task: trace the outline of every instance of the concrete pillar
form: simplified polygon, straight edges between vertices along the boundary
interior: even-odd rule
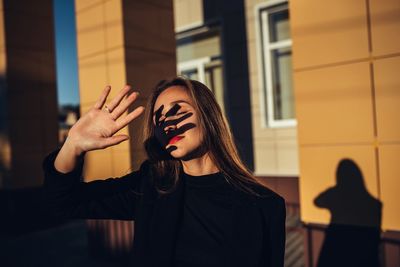
[[[82,114],[92,107],[105,85],[109,84],[113,87],[110,99],[126,84],[130,84],[134,90],[139,90],[141,94],[140,99],[136,101],[134,106],[144,105],[151,90],[158,80],[175,75],[176,71],[175,46],[172,1],[124,1],[120,0],[100,1],[75,0],[76,7],[78,56],[80,97]],[[131,135],[130,143],[126,142],[108,149],[89,153],[86,162],[86,169],[85,176],[87,180],[116,176],[120,176],[139,167],[145,156],[141,138],[142,124],[142,117],[133,122],[130,126],[120,131]]]
[[[42,173],[41,164],[45,155],[57,146],[58,140],[56,85],[54,44],[53,11],[51,0],[29,1],[23,0],[17,1],[5,0],[0,2],[0,93],[1,97],[0,120],[0,149],[1,153],[0,162],[0,188],[15,188],[38,185],[42,184]]]

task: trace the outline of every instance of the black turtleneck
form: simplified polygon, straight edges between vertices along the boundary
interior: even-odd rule
[[[155,178],[149,161],[143,162],[140,169],[122,177],[88,182],[81,181],[83,165],[83,160],[79,161],[78,167],[70,173],[60,173],[53,167],[58,150],[46,157],[43,165],[45,173],[43,193],[43,211],[67,219],[102,219],[135,220],[134,250],[132,256],[133,266],[203,267],[208,266],[283,267],[285,244],[285,202],[283,198],[267,188],[260,186],[251,186],[259,196],[245,193],[228,183],[221,173],[197,176],[181,173],[181,180],[177,189],[165,197],[159,197],[152,182]]]
[[[195,176],[183,173],[182,177],[184,182],[184,203],[182,224],[177,238],[176,249],[175,262],[173,266],[179,267],[210,266],[225,266],[224,261],[226,258],[225,253],[227,237],[232,232],[232,203],[231,199],[232,193],[232,186],[228,184],[221,172],[212,174]]]

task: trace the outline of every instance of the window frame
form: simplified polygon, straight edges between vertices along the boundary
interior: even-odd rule
[[[260,100],[261,124],[262,128],[277,128],[294,127],[298,124],[296,118],[290,119],[276,120],[274,117],[274,107],[273,86],[272,81],[273,75],[272,70],[271,51],[282,48],[292,47],[292,39],[288,39],[271,43],[270,38],[268,15],[268,9],[284,4],[288,4],[288,0],[272,0],[255,6],[256,30],[256,38],[258,66],[260,75],[259,75]]]
[[[210,62],[211,62],[211,58],[209,57],[202,57],[204,58],[193,59],[195,60],[190,60],[178,63],[177,66],[177,71],[180,75],[183,72],[192,70],[196,70],[198,74],[198,79],[201,83],[205,84],[205,65]]]

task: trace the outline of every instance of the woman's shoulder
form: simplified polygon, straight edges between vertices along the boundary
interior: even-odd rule
[[[251,184],[247,186],[251,191],[249,192],[242,190],[235,190],[236,194],[242,201],[255,205],[263,207],[269,207],[285,205],[285,199],[279,194],[273,190],[261,184]]]
[[[139,171],[144,172],[149,170],[151,164],[149,160],[150,159],[144,159],[140,165],[138,172]]]
[[[280,217],[284,217],[286,213],[286,204],[285,199],[281,195],[269,188],[265,186],[261,185],[257,185],[255,190],[260,196],[253,197],[253,203],[261,213],[269,219],[271,215]]]

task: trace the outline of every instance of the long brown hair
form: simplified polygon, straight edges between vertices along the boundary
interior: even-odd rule
[[[252,185],[259,185],[263,186],[251,173],[240,158],[236,147],[233,141],[232,134],[228,124],[211,90],[205,85],[198,81],[189,79],[182,77],[177,77],[171,80],[164,80],[158,83],[149,99],[145,112],[145,123],[143,135],[145,148],[150,162],[156,178],[156,189],[161,194],[170,193],[179,181],[182,170],[182,163],[177,159],[175,159],[166,152],[155,139],[154,134],[153,115],[154,107],[157,97],[165,90],[173,86],[179,86],[185,89],[191,98],[194,106],[203,135],[203,145],[209,153],[211,159],[224,176],[228,183],[245,192],[250,194],[260,196],[257,192],[253,190]]]

